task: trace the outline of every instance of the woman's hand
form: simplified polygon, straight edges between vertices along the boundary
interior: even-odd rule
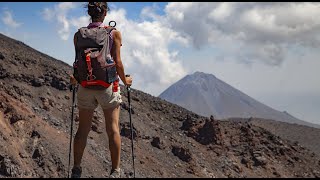
[[[132,84],[132,77],[131,76],[127,76],[126,75],[124,84],[127,86],[131,86]]]
[[[75,79],[73,75],[69,75],[70,79],[70,84],[72,85],[76,85],[77,84],[77,80]]]

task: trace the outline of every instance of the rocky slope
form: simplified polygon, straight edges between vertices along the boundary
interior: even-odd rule
[[[320,137],[320,129],[318,128],[307,127],[302,125],[297,125],[280,122],[272,120],[267,121],[263,119],[252,119],[251,124],[261,127],[267,130],[276,135],[289,140],[293,142],[298,142],[302,145],[308,148],[317,154],[320,155],[320,146],[319,139],[316,137]]]
[[[132,98],[134,133],[134,142],[136,177],[320,177],[320,161],[319,156],[299,144],[281,138],[262,128],[248,122],[220,121],[200,116],[178,106],[137,90],[132,90]],[[0,161],[0,177],[65,177],[67,173],[72,94],[68,89],[68,74],[72,71],[71,67],[64,63],[37,51],[20,42],[9,38],[0,34]],[[107,177],[111,165],[109,152],[107,150],[108,139],[104,130],[105,122],[99,107],[94,115],[94,119],[84,155],[83,164],[83,177]],[[128,110],[128,104],[125,90],[121,86],[123,93],[123,101],[121,108],[120,120],[122,141],[121,162],[123,170],[123,177],[132,177],[131,147]],[[74,133],[78,124],[76,116]]]

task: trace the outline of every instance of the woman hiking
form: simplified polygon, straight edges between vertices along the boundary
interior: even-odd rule
[[[121,33],[116,29],[104,26],[103,23],[109,9],[107,2],[88,2],[87,9],[88,14],[91,18],[91,22],[87,27],[80,29],[74,36],[74,43],[76,54],[74,66],[74,75],[71,75],[70,82],[74,85],[78,82],[80,85],[77,94],[77,99],[79,111],[79,125],[75,137],[73,147],[74,163],[71,176],[73,178],[80,178],[82,173],[81,162],[86,144],[88,135],[91,129],[92,119],[94,111],[97,107],[99,103],[102,108],[105,117],[106,131],[108,136],[112,165],[110,175],[111,178],[120,178],[120,162],[121,140],[119,130],[119,126],[120,104],[122,101],[120,93],[119,77],[126,86],[132,85],[132,78],[125,75],[120,53],[121,41]]]

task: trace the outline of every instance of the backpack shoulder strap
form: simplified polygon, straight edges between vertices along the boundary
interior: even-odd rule
[[[109,34],[110,34],[112,30],[116,30],[116,28],[111,26],[104,26],[104,27],[107,31]]]

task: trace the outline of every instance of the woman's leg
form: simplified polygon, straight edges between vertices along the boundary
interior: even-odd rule
[[[80,109],[79,107],[79,125],[74,141],[74,167],[80,167],[81,162],[84,150],[86,146],[87,141],[87,137],[91,129],[92,119],[93,114],[94,110]]]
[[[117,105],[115,108],[107,109],[104,110],[105,119],[106,123],[106,131],[108,136],[109,142],[109,149],[111,154],[112,168],[112,169],[116,169],[120,168],[120,159],[121,145],[121,141],[119,129],[119,119],[120,109],[120,105]]]

